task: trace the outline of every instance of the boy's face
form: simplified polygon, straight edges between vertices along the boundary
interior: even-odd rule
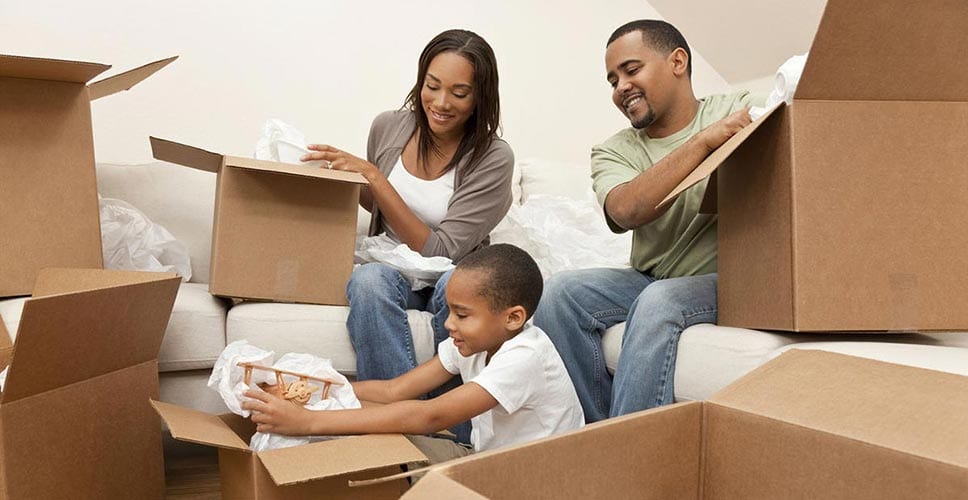
[[[446,286],[445,297],[451,311],[444,325],[461,355],[466,356],[486,351],[489,359],[503,343],[513,335],[515,323],[519,329],[522,322],[515,322],[510,313],[514,308],[503,311],[493,311],[490,302],[478,292],[484,277],[481,271],[466,271],[458,269],[452,275]]]

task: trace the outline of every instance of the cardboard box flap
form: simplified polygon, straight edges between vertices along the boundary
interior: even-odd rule
[[[402,435],[376,435],[353,436],[290,448],[260,452],[259,457],[275,483],[280,486],[293,484],[360,471],[411,462],[426,461],[426,457]]]
[[[2,317],[0,317],[0,348],[12,347],[12,344],[9,333],[6,328],[5,324],[3,321]]]
[[[0,370],[1,370],[7,367],[12,357],[13,349],[9,334],[1,317],[0,318]]]
[[[0,54],[0,77],[5,77],[44,80],[78,83],[86,83],[96,76],[102,73],[112,66],[96,63],[27,57]]]
[[[293,164],[260,160],[256,159],[232,156],[225,156],[225,166],[266,172],[324,179],[361,184],[367,184],[366,179],[359,173],[328,169],[314,166]]]
[[[151,273],[159,276],[152,281],[141,281],[114,287],[28,299],[25,303],[15,344],[15,355],[11,361],[2,400],[6,403],[154,360],[156,360],[181,280],[168,273]]]
[[[168,427],[173,438],[183,441],[212,446],[217,448],[250,451],[248,445],[218,416],[192,409],[158,401],[150,400],[151,404]]]
[[[439,499],[444,498],[454,500],[482,500],[488,498],[479,494],[467,487],[448,477],[438,470],[433,470],[428,473],[402,496],[401,500],[405,499],[409,500],[424,499]]]
[[[862,100],[968,101],[968,66],[961,64],[938,64],[939,61],[962,61],[968,50],[968,11],[963,2],[935,0],[924,2],[909,2],[898,0],[829,0],[826,6],[795,93],[795,99]]]
[[[62,268],[45,268],[38,272],[33,289],[33,298],[91,290],[95,290],[140,283],[156,282],[162,280],[169,280],[178,276],[174,273],[166,272],[154,272],[90,269]]]
[[[733,152],[780,108],[786,104],[782,102],[767,110],[765,114],[745,127],[730,138],[720,147],[714,151],[677,185],[655,208],[661,207],[672,201],[675,197],[712,174]],[[709,187],[716,188],[715,183],[710,183]],[[704,206],[708,203],[704,197]]]
[[[963,468],[968,467],[968,377],[821,351],[793,349],[757,369],[711,397],[711,403],[782,421]]]
[[[117,75],[96,82],[89,85],[89,94],[92,101],[96,99],[130,89],[137,84],[146,79],[178,58],[177,56],[168,58],[153,62]]]
[[[154,158],[200,170],[217,173],[223,162],[223,156],[219,154],[210,152],[202,149],[154,137],[149,138]]]

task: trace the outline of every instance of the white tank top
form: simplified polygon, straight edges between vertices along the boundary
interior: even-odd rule
[[[414,214],[431,229],[436,229],[444,218],[451,198],[454,192],[455,168],[452,168],[439,178],[432,180],[424,180],[413,175],[403,166],[402,159],[398,159],[388,178],[389,182]],[[388,234],[397,241],[399,240],[387,223]]]

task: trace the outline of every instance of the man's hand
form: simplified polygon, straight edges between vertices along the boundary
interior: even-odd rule
[[[311,424],[314,414],[302,406],[283,399],[264,391],[251,389],[245,392],[245,396],[254,400],[242,402],[241,407],[252,412],[251,420],[258,425],[256,431],[288,435],[313,435]]]
[[[362,159],[351,154],[328,145],[314,144],[306,146],[311,152],[301,157],[301,161],[323,160],[328,162],[329,168],[359,173],[369,180],[375,174],[379,173],[378,169],[372,164]]]
[[[700,137],[710,153],[718,148],[734,135],[747,125],[751,123],[751,119],[749,115],[749,107],[734,112],[726,117],[714,123],[699,133]]]

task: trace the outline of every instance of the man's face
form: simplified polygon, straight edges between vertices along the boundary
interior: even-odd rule
[[[612,101],[628,119],[634,128],[641,129],[648,127],[662,114],[673,76],[671,66],[667,57],[656,52],[645,44],[641,32],[634,31],[626,34],[613,41],[606,49],[605,61],[608,81],[612,88]]]

